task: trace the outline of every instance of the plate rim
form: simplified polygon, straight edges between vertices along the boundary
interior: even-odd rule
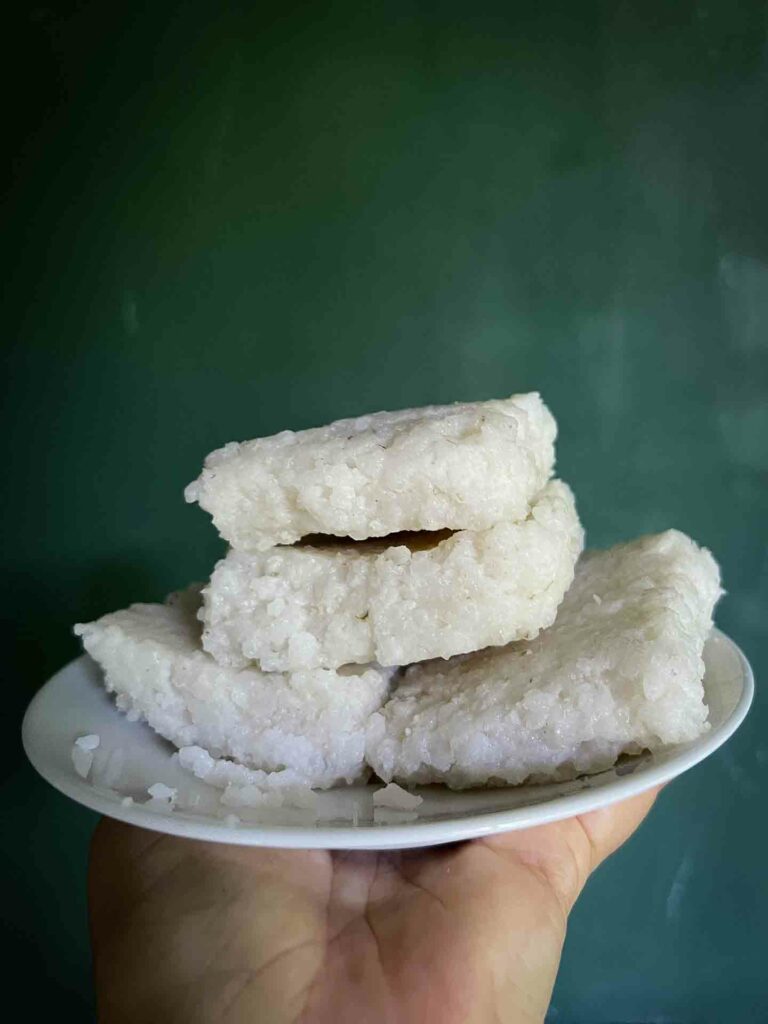
[[[605,788],[586,788],[576,793],[555,797],[546,802],[434,821],[308,827],[299,825],[244,824],[234,827],[222,822],[155,813],[136,803],[127,807],[83,783],[55,776],[32,753],[31,726],[36,706],[61,674],[89,657],[83,654],[64,665],[40,687],[28,704],[22,723],[22,746],[31,765],[43,779],[64,795],[95,812],[148,830],[204,841],[246,846],[290,849],[365,850],[405,849],[438,845],[528,828],[568,818],[624,800],[675,778],[710,756],[734,734],[746,717],[754,697],[754,673],[740,646],[719,628],[713,627],[709,637],[720,637],[735,653],[741,668],[741,692],[731,714],[715,728],[662,763],[648,766],[635,773],[617,779]]]

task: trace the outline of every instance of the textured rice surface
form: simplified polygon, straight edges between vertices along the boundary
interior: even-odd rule
[[[675,530],[583,556],[554,625],[531,641],[410,668],[382,712],[373,713],[368,725],[367,758],[381,779],[415,783],[445,782],[455,788],[494,783],[561,778],[608,768],[622,751],[632,752],[695,739],[706,727],[707,710],[703,700],[703,645],[710,628],[713,607],[720,593],[718,568],[711,555]]]
[[[320,533],[362,539],[411,530],[486,529],[498,522],[524,518],[530,501],[549,479],[554,463],[555,420],[536,393],[486,402],[377,413],[295,433],[287,431],[271,437],[226,445],[208,456],[201,476],[186,488],[185,497],[210,512],[220,533],[235,549],[264,550],[276,544],[290,544],[309,534]]]
[[[138,604],[75,628],[89,654],[103,667],[107,689],[115,693],[119,708],[145,720],[159,733],[180,747],[200,745],[214,757],[231,757],[248,766],[269,771],[291,768],[310,785],[321,787],[358,777],[363,768],[364,726],[370,713],[380,707],[386,698],[390,673],[372,666],[339,673],[323,670],[285,675],[265,673],[253,667],[240,671],[221,667],[200,648],[199,591],[192,589],[172,596],[167,604]]]
[[[374,661],[390,666],[452,655],[533,636],[553,622],[557,608],[571,581],[584,538],[570,489],[560,481],[551,481],[536,499],[526,520],[498,524],[485,531],[461,531],[422,551],[405,544],[384,547],[377,541],[319,546],[280,547],[260,554],[233,550],[218,564],[203,594],[203,646],[221,664],[242,668],[254,659],[266,670],[288,671]],[[417,541],[434,535],[414,535]]]

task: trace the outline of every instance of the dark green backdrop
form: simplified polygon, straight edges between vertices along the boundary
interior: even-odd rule
[[[18,740],[21,711],[36,687],[76,651],[70,624],[205,576],[220,547],[206,517],[180,496],[208,450],[224,442],[376,409],[540,390],[560,420],[559,473],[574,486],[591,543],[600,545],[672,525],[689,532],[720,558],[728,591],[717,617],[753,659],[759,680],[768,660],[765,625],[768,590],[768,73],[766,4],[741,0],[666,3],[357,1],[326,4],[58,4],[18,7],[5,40],[14,63],[5,133],[14,143],[6,232],[4,453],[4,593],[15,659],[5,676],[12,757],[3,810],[9,891],[4,901],[16,979],[28,982],[29,1020],[48,1008],[86,1018],[90,1007],[84,880],[92,815],[49,790],[22,761]],[[765,969],[767,710],[762,695],[735,741],[668,789],[640,834],[593,879],[575,912],[550,1015],[552,1022],[753,1022],[768,1020]]]

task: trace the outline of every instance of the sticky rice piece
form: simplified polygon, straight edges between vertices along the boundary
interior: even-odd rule
[[[171,597],[167,604],[137,604],[75,628],[87,651],[104,670],[106,688],[116,695],[117,705],[122,711],[139,713],[156,731],[178,746],[201,745],[215,757],[229,757],[251,767],[273,772],[289,767],[309,785],[326,788],[338,781],[353,781],[363,772],[364,726],[369,714],[381,706],[387,694],[390,673],[373,666],[348,669],[341,673],[324,670],[284,675],[266,673],[254,668],[238,671],[221,667],[200,648],[199,589],[194,588]]]
[[[203,593],[203,646],[220,664],[244,668],[252,659],[268,671],[289,671],[375,661],[392,667],[457,654],[534,636],[554,621],[557,608],[573,578],[574,566],[583,546],[583,535],[571,490],[561,481],[551,481],[536,498],[526,520],[496,524],[485,532],[461,531],[420,549],[434,534],[411,534],[407,543],[392,544],[392,539],[320,546],[310,543],[252,554],[233,550],[217,565]]]
[[[308,534],[327,534],[359,540],[403,531],[485,529],[498,522],[525,518],[530,501],[552,475],[556,422],[536,392],[500,400],[377,413],[297,432],[286,431],[266,438],[228,444],[208,455],[201,476],[186,488],[185,497],[210,513],[218,531],[234,548],[252,551],[295,542]]]
[[[92,767],[94,758],[94,754],[100,743],[100,737],[96,734],[89,734],[77,738],[74,743],[72,748],[71,755],[73,765],[78,775],[83,779],[87,779]]]
[[[423,797],[410,793],[395,783],[390,783],[375,791],[372,798],[374,806],[401,811],[412,811],[423,803]]]
[[[169,787],[160,781],[150,786],[147,791],[150,799],[142,805],[146,808],[152,809],[172,811],[175,807],[178,793],[177,789]]]
[[[555,624],[532,641],[410,667],[383,710],[372,715],[367,730],[367,759],[381,779],[413,784],[444,782],[453,788],[565,778],[610,767],[619,755],[693,740],[707,728],[702,682],[702,652],[720,590],[718,566],[709,553],[675,530],[582,556],[573,584],[559,610]]]

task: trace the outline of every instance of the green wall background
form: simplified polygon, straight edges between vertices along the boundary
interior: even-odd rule
[[[766,4],[742,0],[666,3],[409,1],[263,5],[224,1],[214,4],[60,4],[15,10],[7,38],[15,63],[6,132],[14,153],[6,223],[4,597],[12,658],[5,680],[11,757],[4,787],[5,915],[14,963],[9,978],[25,981],[29,1020],[50,1008],[84,1019],[90,1011],[84,881],[92,815],[49,790],[23,761],[17,733],[24,705],[48,675],[77,652],[70,624],[205,576],[221,547],[206,517],[181,499],[206,452],[223,442],[378,409],[540,390],[560,420],[559,473],[574,486],[592,545],[675,525],[711,548],[722,563],[728,592],[717,618],[765,675],[768,584],[768,21]],[[743,1022],[768,1020],[765,970],[767,709],[761,692],[749,720],[728,747],[667,789],[647,825],[591,882],[575,912],[550,1015],[551,1022]]]

